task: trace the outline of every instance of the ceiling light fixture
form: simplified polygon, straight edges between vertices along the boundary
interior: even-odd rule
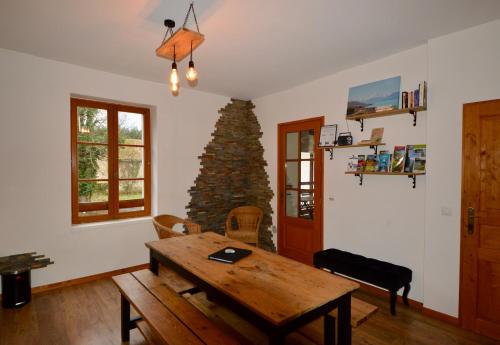
[[[186,75],[187,80],[191,86],[196,86],[197,82],[197,72],[194,67],[194,63],[192,57],[193,52],[204,40],[204,35],[200,33],[194,8],[193,2],[191,2],[187,13],[185,19],[183,26],[174,33],[175,22],[171,19],[167,19],[163,22],[167,28],[167,31],[159,48],[156,49],[156,55],[173,61],[172,66],[172,70],[169,77],[169,82],[171,90],[174,95],[178,95],[179,91],[179,78],[177,66],[177,62],[181,61],[188,55],[190,55],[190,59]],[[188,20],[192,11],[197,31],[187,29],[186,26]]]

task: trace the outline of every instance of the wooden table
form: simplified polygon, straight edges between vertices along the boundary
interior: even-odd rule
[[[159,262],[169,267],[194,283],[216,301],[223,304],[268,334],[270,344],[283,344],[287,334],[324,315],[325,344],[333,344],[335,336],[335,320],[327,314],[338,307],[338,344],[351,344],[350,308],[351,292],[359,288],[358,284],[345,279],[281,256],[227,238],[211,232],[167,239],[145,243],[150,250],[150,270],[157,274]],[[229,264],[208,260],[208,255],[228,246],[253,250],[251,255],[233,264]]]

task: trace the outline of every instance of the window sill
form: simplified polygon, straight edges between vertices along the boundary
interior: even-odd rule
[[[144,216],[146,217],[131,218],[125,219],[113,220],[98,222],[86,223],[76,224],[72,224],[71,227],[73,231],[78,231],[93,230],[99,228],[103,228],[115,226],[121,224],[144,223],[148,223],[152,225],[152,216]]]

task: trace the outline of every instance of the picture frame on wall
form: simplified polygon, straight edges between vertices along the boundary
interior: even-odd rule
[[[390,78],[369,83],[352,87],[349,89],[348,98],[347,110],[346,117],[395,109],[399,107],[400,88],[401,82],[401,76]]]
[[[320,133],[320,137],[318,146],[321,147],[329,147],[334,146],[336,145],[337,129],[337,124],[332,124],[334,125],[326,125],[321,127]]]

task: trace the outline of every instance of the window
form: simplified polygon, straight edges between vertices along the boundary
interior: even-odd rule
[[[71,98],[71,143],[72,165],[72,224],[116,219],[129,218],[150,215],[151,196],[150,174],[150,128],[149,109]]]

